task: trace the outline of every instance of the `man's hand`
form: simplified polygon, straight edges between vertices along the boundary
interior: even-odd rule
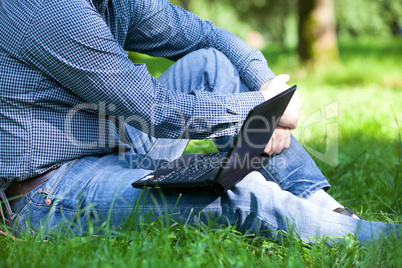
[[[278,154],[284,149],[289,148],[290,144],[290,130],[296,128],[298,119],[300,114],[301,106],[300,95],[298,91],[296,91],[293,96],[279,123],[264,151],[264,153],[271,155],[274,154]],[[264,95],[265,100],[268,100],[286,90],[290,87],[287,83],[291,77],[286,74],[281,74],[276,77],[269,82],[265,84],[260,88],[260,92]]]
[[[290,130],[287,128],[285,128],[278,126],[274,132],[269,142],[264,150],[264,153],[270,155],[274,154],[278,154],[284,149],[285,149],[289,148],[290,144]]]
[[[294,129],[297,127],[297,123],[302,105],[300,99],[300,94],[297,90],[293,96],[278,125],[284,127],[282,128]],[[286,74],[280,74],[269,82],[263,85],[259,90],[264,96],[265,100],[268,100],[286,90],[290,87],[287,83],[291,77]]]

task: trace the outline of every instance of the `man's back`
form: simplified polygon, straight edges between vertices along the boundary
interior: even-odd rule
[[[33,177],[59,165],[64,162],[84,155],[109,152],[113,150],[113,146],[105,146],[116,142],[116,130],[111,123],[111,135],[108,129],[109,125],[105,119],[96,115],[97,107],[91,106],[78,107],[75,111],[71,108],[86,101],[63,85],[49,70],[44,62],[37,62],[31,53],[46,50],[44,39],[50,39],[56,46],[63,47],[63,41],[56,36],[47,34],[49,27],[53,27],[55,31],[66,31],[69,26],[68,19],[60,19],[84,8],[92,8],[88,1],[57,1],[52,5],[50,1],[2,0],[0,10],[0,68],[1,72],[0,81],[0,136],[0,178],[17,178],[22,179]],[[47,57],[51,65],[53,59],[46,55],[34,55],[38,58]],[[104,134],[98,131],[100,125],[105,125]],[[50,53],[54,52],[54,58],[58,58],[57,51],[49,49]],[[113,16],[109,16],[109,21],[114,25]],[[61,60],[74,62],[74,59],[65,58]],[[74,58],[74,50],[70,55]],[[60,12],[64,6],[65,12]],[[109,142],[110,136],[113,141]]]

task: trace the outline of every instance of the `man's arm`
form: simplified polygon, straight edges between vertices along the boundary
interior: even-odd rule
[[[275,77],[274,73],[270,70],[264,57],[261,52],[252,49],[238,37],[221,28],[216,27],[209,21],[202,20],[192,13],[172,4],[166,0],[144,0],[140,1],[132,1],[133,5],[131,13],[131,20],[124,49],[139,52],[159,57],[165,57],[175,60],[189,53],[198,49],[210,47],[216,48],[227,56],[236,67],[239,72],[241,78],[251,90],[257,90],[265,83]]]
[[[168,90],[149,74],[145,66],[141,64],[134,64],[128,59],[127,54],[115,39],[106,23],[93,6],[86,1],[75,0],[47,1],[37,13],[26,33],[26,42],[23,48],[26,62],[34,68],[39,69],[60,84],[65,88],[82,98],[83,102],[98,104],[102,101],[108,108],[110,103],[116,109],[107,109],[105,114],[127,119],[128,123],[156,137],[173,138],[183,137],[190,138],[204,138],[212,136],[234,135],[250,109],[265,100],[260,92],[254,92],[226,95],[198,92],[190,94],[184,94]]]
[[[167,1],[148,0],[146,1],[136,1],[132,9],[131,21],[125,46],[126,50],[132,50],[155,56],[166,57],[175,60],[188,53],[201,48],[213,47],[224,53],[236,67],[242,79],[251,90],[260,90],[264,95],[265,101],[288,88],[287,82],[290,78],[271,80],[276,76],[269,68],[265,59],[261,52],[252,49],[239,38],[223,29],[215,26],[210,22],[202,20],[192,13],[173,5]],[[273,139],[280,142],[267,146],[267,153],[278,153],[283,149],[289,147],[290,135],[289,129],[293,129],[297,126],[297,122],[301,106],[297,91],[279,124],[283,129],[276,132]]]

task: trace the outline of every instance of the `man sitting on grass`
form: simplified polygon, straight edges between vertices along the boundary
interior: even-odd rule
[[[275,76],[261,53],[252,49],[234,35],[164,0],[140,0],[136,1],[108,0],[72,0],[50,1],[5,0],[0,3],[0,67],[1,71],[0,142],[0,175],[3,221],[17,232],[43,227],[49,232],[66,223],[75,234],[85,234],[89,221],[98,226],[106,222],[118,229],[126,219],[134,221],[159,209],[176,220],[183,218],[194,224],[221,216],[221,222],[236,225],[241,232],[251,230],[275,238],[278,230],[287,233],[290,225],[301,239],[356,233],[359,240],[367,240],[394,232],[399,226],[386,223],[365,221],[340,204],[325,192],[330,186],[315,164],[290,132],[297,124],[301,105],[298,93],[294,97],[265,151],[272,155],[263,168],[246,176],[241,182],[221,196],[206,190],[179,193],[174,191],[165,192],[153,191],[142,199],[142,190],[131,187],[131,183],[156,169],[158,160],[173,160],[181,155],[189,139],[214,138],[219,148],[225,149],[227,137],[235,136],[249,111],[254,107],[288,88],[289,75]],[[127,56],[127,50],[178,61],[157,79],[149,74],[145,65],[132,63]],[[136,206],[142,208],[135,218],[129,218]]]

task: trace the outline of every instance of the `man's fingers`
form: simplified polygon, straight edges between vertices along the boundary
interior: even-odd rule
[[[272,155],[275,151],[277,147],[278,143],[277,136],[277,132],[275,131],[272,136],[271,139],[272,143],[271,141],[271,147],[269,151],[269,155]]]
[[[285,85],[288,81],[289,83],[290,77],[290,75],[288,74],[280,74],[275,78],[274,79],[281,83],[285,83]]]
[[[283,128],[279,126],[274,132],[271,138],[264,151],[264,153],[271,155],[274,154],[278,154],[280,153],[285,149],[289,148],[290,144],[290,130],[287,128]]]
[[[278,144],[275,150],[276,155],[277,154],[281,153],[284,149],[288,148],[287,144],[289,143],[290,135],[290,130],[286,128],[282,128],[280,127],[276,130],[278,130]]]
[[[285,143],[286,141],[286,137],[283,136],[285,135],[279,135],[278,144],[277,142],[277,147],[275,149],[274,153],[277,154],[281,153],[284,148]]]
[[[286,149],[290,147],[291,140],[290,135],[290,131],[288,128],[288,133],[284,147],[285,149],[286,147]]]
[[[272,138],[268,143],[265,149],[264,148],[264,153],[270,155],[271,153],[270,152],[272,145]]]
[[[265,154],[272,155],[277,147],[277,131],[275,130],[271,137],[271,138],[266,147],[264,151]]]
[[[288,86],[287,83],[290,79],[290,76],[287,74],[280,74],[268,82],[261,86],[262,87],[258,90],[264,95],[265,100],[267,100],[279,94],[289,88],[289,84]]]
[[[300,98],[300,93],[296,90],[284,113],[279,123],[279,125],[286,128],[295,129],[297,126],[297,124],[301,109],[302,106]]]

